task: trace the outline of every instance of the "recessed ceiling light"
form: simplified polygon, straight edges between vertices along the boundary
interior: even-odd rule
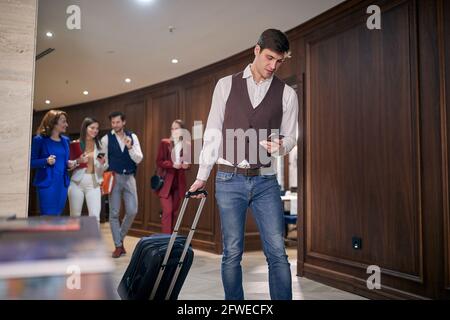
[[[89,93],[89,92],[85,90],[86,91],[83,91],[84,96],[85,95],[88,95]]]
[[[178,59],[172,59],[172,61],[170,61],[174,64],[177,64],[179,62]]]
[[[53,33],[52,32],[48,32],[47,31],[46,36],[50,38],[53,37]]]
[[[152,0],[138,0],[138,2],[145,3],[149,3],[154,1]]]
[[[126,78],[125,81],[126,83],[130,83],[131,81],[131,79],[130,78]]]
[[[49,100],[45,100],[46,105],[47,104],[50,104],[52,102]]]

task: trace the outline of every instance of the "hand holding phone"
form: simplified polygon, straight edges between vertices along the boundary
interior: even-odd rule
[[[100,153],[97,155],[97,159],[100,164],[103,165],[106,163],[105,154],[106,153]]]
[[[267,150],[267,154],[269,157],[273,154],[277,152],[278,152],[282,145],[282,140],[284,136],[280,135],[276,133],[274,133],[269,136],[267,140],[264,140],[259,143]]]

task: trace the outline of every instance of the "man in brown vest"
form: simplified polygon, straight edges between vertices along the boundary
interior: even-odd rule
[[[255,59],[243,72],[220,79],[217,84],[213,95],[212,104],[204,136],[204,144],[200,157],[200,164],[197,179],[189,190],[194,191],[204,188],[214,163],[219,163],[215,182],[216,198],[220,213],[223,239],[222,278],[226,300],[244,300],[241,263],[244,244],[244,234],[247,208],[251,209],[259,229],[265,255],[268,261],[270,294],[272,299],[291,300],[292,296],[291,274],[284,244],[284,223],[280,189],[272,163],[273,157],[285,155],[295,146],[298,109],[298,100],[295,91],[273,75],[289,55],[289,43],[285,34],[278,30],[268,29],[262,33],[254,49]]]

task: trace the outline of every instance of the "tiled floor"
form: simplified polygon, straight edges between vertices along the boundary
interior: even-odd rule
[[[194,261],[179,297],[182,300],[223,300],[224,298],[222,285],[220,275],[220,267],[221,255],[217,255],[197,250],[196,249]],[[295,276],[296,272],[296,248],[288,249],[288,254],[291,265],[293,290],[293,298],[297,300],[359,300],[365,298],[330,287],[308,279]],[[244,281],[244,288],[246,299],[253,300],[270,300],[267,276],[267,267],[265,258],[262,252],[250,252],[244,254],[242,265],[244,273],[243,277]],[[133,251],[136,244],[139,239],[134,237],[126,237],[125,244],[128,254],[118,259],[114,259],[116,266],[116,270],[113,275],[114,287],[117,287],[128,264]],[[110,231],[109,224],[106,223],[101,225],[101,230],[106,244],[112,251],[114,247]]]

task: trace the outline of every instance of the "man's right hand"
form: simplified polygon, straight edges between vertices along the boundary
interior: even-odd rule
[[[189,190],[191,192],[195,192],[195,191],[204,189],[206,185],[206,181],[201,180],[197,179],[192,185]],[[201,195],[192,196],[192,198],[198,198],[196,199],[203,198],[206,196],[203,194],[199,194]]]

